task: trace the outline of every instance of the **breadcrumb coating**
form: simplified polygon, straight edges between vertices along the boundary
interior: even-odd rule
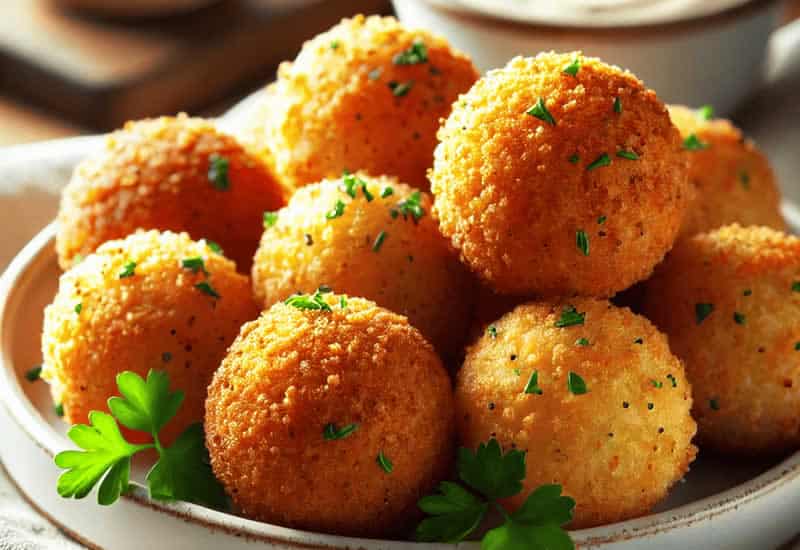
[[[348,535],[380,537],[401,534],[418,516],[416,502],[447,474],[453,458],[453,397],[449,378],[433,349],[405,318],[364,299],[347,297],[343,308],[340,295],[326,294],[324,299],[332,311],[310,311],[279,303],[245,326],[212,380],[206,405],[206,432],[213,470],[244,515],[254,519],[304,529]],[[325,429],[340,430],[355,424],[355,430],[340,439],[325,439]],[[392,463],[391,473],[384,470],[376,461],[380,452]]]
[[[362,170],[373,175],[390,175],[421,189],[429,189],[426,173],[432,163],[439,120],[448,115],[453,101],[477,79],[478,74],[469,57],[451,47],[444,39],[424,30],[405,28],[392,17],[358,16],[342,20],[338,25],[306,42],[295,61],[281,64],[271,107],[265,122],[264,144],[271,149],[277,171],[286,186],[296,187],[339,175],[345,170]],[[425,49],[425,61],[403,64],[396,62],[397,56],[413,48],[416,41]]]
[[[671,354],[665,337],[645,319],[604,300],[577,298],[568,301],[532,302],[520,306],[494,323],[495,332],[485,334],[469,349],[456,388],[457,427],[461,444],[472,448],[494,436],[503,447],[527,451],[527,472],[522,493],[508,500],[512,510],[522,504],[530,492],[542,484],[558,483],[577,503],[571,528],[583,528],[645,515],[686,472],[697,451],[691,442],[697,428],[690,415],[691,390],[679,360]],[[555,324],[564,318],[565,309],[584,316],[582,324],[560,327]],[[586,393],[580,393],[578,375],[585,384]]]
[[[462,351],[472,300],[472,278],[441,234],[431,214],[431,197],[391,178],[372,178],[359,173],[351,181],[359,181],[366,185],[366,194],[360,185],[353,189],[354,198],[347,193],[343,179],[325,181],[300,188],[286,207],[279,211],[274,225],[266,228],[254,260],[252,278],[255,297],[266,308],[297,292],[312,292],[323,284],[336,291],[373,300],[383,307],[407,316],[412,325],[419,329],[440,353],[451,359]],[[418,196],[421,217],[401,206],[413,201]],[[338,200],[343,203],[341,215],[333,218]]]
[[[107,411],[107,398],[118,394],[115,378],[119,372],[130,370],[144,377],[152,369],[167,371],[173,388],[183,390],[185,398],[178,415],[164,430],[162,440],[169,442],[191,423],[202,421],[207,386],[242,324],[257,317],[258,311],[251,297],[248,278],[237,273],[233,262],[212,251],[204,241],[194,242],[185,234],[149,232],[136,232],[123,240],[109,241],[61,276],[58,291],[52,303],[46,308],[42,338],[43,368],[41,377],[50,383],[54,401],[63,405],[65,420],[72,424],[88,422],[88,413],[93,410]],[[182,259],[202,258],[206,273],[182,267]],[[214,298],[195,285],[206,281],[220,297]]]
[[[261,234],[262,212],[279,208],[285,204],[284,192],[266,166],[241,146],[233,137],[218,132],[210,122],[182,114],[176,117],[166,117],[130,122],[107,138],[103,150],[81,162],[63,192],[58,216],[59,226],[56,243],[60,267],[67,270],[75,259],[91,253],[103,242],[124,237],[139,229],[185,231],[195,239],[207,238],[217,242],[244,273],[248,271]],[[209,175],[213,159],[224,159],[228,187],[222,190]]]
[[[729,121],[722,119],[705,120],[698,112],[683,106],[671,105],[669,109],[671,118],[685,139],[693,135],[706,147],[688,152],[689,166],[689,180],[696,190],[695,197],[688,208],[680,233],[681,237],[689,237],[697,233],[709,231],[731,223],[738,223],[743,226],[760,225],[784,231],[787,227],[780,211],[780,192],[767,157]]]
[[[680,137],[658,97],[630,73],[578,53],[557,54],[550,52],[531,58],[515,58],[504,68],[491,71],[455,103],[451,114],[439,131],[431,182],[441,230],[460,251],[462,260],[495,291],[512,294],[609,296],[648,276],[672,245],[691,194]],[[577,58],[581,65],[575,77],[563,71]]]
[[[779,453],[800,447],[800,239],[765,227],[744,227],[734,224],[681,240],[646,286],[645,312],[669,337],[672,350],[683,359],[694,391],[693,415],[698,422],[700,445],[725,452],[749,455]]]

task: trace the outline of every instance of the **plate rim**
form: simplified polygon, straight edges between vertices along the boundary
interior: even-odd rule
[[[800,488],[800,449],[777,464],[753,478],[719,493],[664,511],[621,522],[570,532],[577,545],[600,547],[623,541],[642,539],[686,527],[738,509],[788,485],[795,484]],[[370,548],[377,544],[419,548],[453,548],[454,545],[416,543],[398,540],[357,538],[298,530],[258,521],[184,502],[164,503],[150,500],[144,487],[136,482],[130,494],[120,496],[132,503],[167,514],[186,522],[267,543],[289,545],[295,548],[317,549],[342,548]],[[41,449],[51,457],[69,445],[69,441],[53,429],[25,395],[13,364],[4,347],[0,345],[0,409]],[[51,261],[56,254],[53,245],[57,227],[56,222],[52,222],[38,233],[14,258],[0,278],[0,330],[5,325],[7,312],[14,288],[24,275],[41,263]],[[781,208],[792,230],[800,230],[800,208],[785,200]],[[478,549],[478,542],[463,542],[454,547],[461,549]],[[9,469],[9,476],[25,494],[25,489]]]

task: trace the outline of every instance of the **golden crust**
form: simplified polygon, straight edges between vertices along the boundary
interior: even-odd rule
[[[63,193],[58,217],[59,225],[56,243],[61,268],[68,269],[75,257],[89,254],[105,241],[124,237],[138,229],[186,231],[195,239],[207,238],[218,242],[243,271],[248,271],[261,233],[263,211],[279,209],[285,202],[282,189],[265,166],[231,137],[218,132],[208,121],[180,115],[127,123],[125,127],[109,136],[103,150],[80,163]],[[208,176],[211,155],[219,155],[228,160],[230,188],[226,191],[215,190]]]
[[[245,326],[213,379],[206,406],[206,432],[213,470],[244,515],[254,519],[323,532],[376,537],[401,533],[418,515],[415,503],[447,473],[452,459],[453,427],[453,399],[449,378],[432,348],[405,318],[359,298],[349,298],[343,310],[337,296],[329,294],[325,298],[333,311],[306,311],[279,303]],[[331,422],[338,428],[354,423],[359,425],[353,434],[340,440],[325,440],[322,430]],[[394,464],[389,475],[375,462],[380,451]]]
[[[436,222],[431,215],[431,198],[422,192],[420,203],[425,213],[417,222],[411,215],[392,217],[392,210],[416,190],[389,178],[373,178],[360,174],[374,200],[368,201],[360,187],[352,199],[345,191],[341,180],[329,180],[300,188],[280,212],[276,224],[266,229],[255,257],[252,274],[254,295],[265,308],[297,292],[312,292],[323,284],[336,291],[373,300],[382,306],[406,316],[440,352],[450,358],[460,353],[469,320],[472,292],[472,279],[438,230]],[[339,199],[345,204],[343,215],[333,219],[325,218]],[[388,198],[380,196],[387,186],[394,191]],[[382,231],[385,237],[376,251],[375,242]]]
[[[190,423],[201,421],[207,385],[242,324],[257,316],[257,309],[251,298],[248,278],[236,272],[233,262],[211,251],[203,241],[194,242],[185,234],[150,232],[136,232],[123,240],[109,241],[61,276],[57,295],[46,309],[42,339],[43,366],[42,377],[50,383],[55,402],[63,404],[66,422],[86,424],[90,410],[105,411],[107,398],[118,394],[115,379],[118,372],[130,370],[144,376],[153,368],[169,373],[172,388],[184,390],[186,397],[178,415],[165,431],[164,441],[170,441]],[[203,257],[208,276],[181,267],[181,259]],[[222,298],[215,299],[194,287],[206,279]],[[137,262],[133,277],[119,278],[128,262]]]
[[[680,138],[662,103],[631,74],[580,54],[543,53],[534,58],[514,58],[505,68],[491,71],[462,96],[440,130],[431,179],[441,230],[449,237],[471,269],[498,292],[514,294],[609,296],[648,276],[674,242],[690,193]],[[525,113],[542,98],[557,124],[553,125]],[[582,59],[577,78],[562,73],[576,55]],[[577,231],[585,231],[589,241],[588,257],[576,246]],[[612,165],[588,170],[590,163],[607,153]],[[629,160],[615,156],[620,150],[633,151],[640,159]],[[622,113],[614,112],[615,98],[621,98]],[[578,162],[569,162],[573,154],[580,156]]]
[[[468,57],[450,47],[444,39],[423,30],[405,28],[392,17],[359,16],[342,22],[306,43],[295,61],[280,66],[271,108],[266,121],[265,144],[271,148],[277,170],[287,186],[298,187],[328,177],[338,177],[344,169],[364,171],[373,175],[391,175],[422,189],[428,189],[426,172],[431,165],[440,118],[447,116],[453,101],[478,78],[477,71]],[[411,65],[399,65],[392,63],[395,56],[411,47],[415,40],[421,40],[427,48],[428,62]],[[414,81],[406,95],[396,97],[389,84],[393,82],[402,84]]]
[[[686,472],[697,451],[691,443],[697,427],[690,416],[691,392],[680,361],[671,354],[666,339],[646,319],[602,300],[577,298],[566,302],[533,302],[520,306],[494,323],[497,335],[485,334],[468,350],[465,365],[459,373],[456,390],[457,426],[462,445],[472,448],[494,436],[506,450],[513,447],[527,452],[527,475],[522,493],[508,502],[513,509],[521,504],[532,489],[547,483],[559,483],[577,502],[572,528],[583,528],[645,515]],[[559,328],[554,326],[567,303],[586,315],[584,325]],[[589,393],[574,395],[568,389],[567,382],[570,371],[582,376]],[[524,393],[533,372],[537,373],[542,395]],[[579,338],[587,338],[588,345],[579,345]]]
[[[683,106],[671,105],[669,109],[671,118],[685,139],[692,134],[709,147],[701,150],[688,152],[689,164],[689,181],[696,189],[696,194],[687,211],[680,233],[681,237],[687,237],[732,223],[744,225],[760,225],[786,231],[786,225],[780,211],[780,193],[768,160],[752,141],[745,139],[740,130],[725,119],[704,120],[694,111]]]
[[[700,443],[721,451],[748,454],[777,453],[800,447],[800,352],[796,347],[800,339],[800,292],[792,290],[794,283],[800,280],[800,239],[767,228],[743,227],[733,224],[708,233],[702,233],[680,241],[646,286],[645,312],[669,337],[672,350],[685,361],[694,392],[694,416],[698,422]],[[697,304],[712,304],[713,310],[698,324]]]

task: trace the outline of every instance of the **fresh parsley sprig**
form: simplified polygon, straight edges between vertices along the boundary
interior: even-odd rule
[[[561,526],[570,521],[575,504],[574,499],[561,495],[561,485],[544,485],[534,490],[517,510],[510,514],[498,503],[498,499],[508,498],[521,492],[526,472],[525,453],[514,449],[503,454],[497,439],[490,439],[487,444],[481,443],[475,452],[465,448],[458,449],[458,472],[462,483],[444,482],[439,485],[437,494],[424,497],[417,504],[429,517],[421,522],[416,531],[418,541],[456,543],[462,541],[481,525],[491,507],[495,507],[504,519],[504,524],[485,533],[481,543],[481,550],[573,550],[575,545]]]
[[[220,507],[225,507],[226,498],[222,487],[214,476],[209,465],[201,423],[191,424],[170,447],[164,446],[159,438],[159,432],[173,419],[183,402],[183,391],[169,391],[169,376],[163,371],[150,370],[146,380],[134,372],[126,371],[119,374],[116,380],[121,397],[110,397],[108,404],[111,414],[93,410],[89,415],[89,425],[74,425],[66,434],[82,450],[69,450],[58,453],[55,458],[55,464],[66,471],[58,478],[57,489],[62,498],[85,498],[99,482],[98,501],[101,505],[112,505],[122,493],[128,492],[131,458],[142,450],[155,449],[160,457],[146,477],[151,499],[165,501],[180,500]],[[132,430],[149,433],[152,442],[143,444],[131,444],[122,435],[118,423]]]
[[[285,304],[302,310],[317,310],[329,312],[333,310],[323,297],[323,295],[332,292],[330,288],[326,286],[322,286],[317,289],[313,295],[305,294],[296,294],[289,297],[284,301]]]

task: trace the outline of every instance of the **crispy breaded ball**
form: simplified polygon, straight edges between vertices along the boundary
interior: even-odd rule
[[[440,118],[448,116],[453,101],[473,84],[478,74],[470,59],[450,46],[443,38],[423,30],[405,28],[392,17],[360,16],[342,21],[330,30],[305,43],[297,58],[280,66],[271,108],[266,121],[265,143],[271,148],[277,172],[289,187],[298,187],[328,177],[338,177],[344,169],[363,170],[373,175],[391,175],[422,189],[428,189],[426,172],[432,164]]]
[[[316,304],[324,303],[327,310],[310,310],[279,303],[245,326],[212,380],[206,405],[206,439],[213,471],[246,517],[293,527],[347,535],[380,537],[401,534],[418,515],[415,503],[448,473],[453,459],[453,399],[449,377],[431,346],[405,318],[363,299],[330,294],[316,295]]]
[[[373,178],[358,174],[303,187],[295,193],[287,206],[278,212],[275,224],[266,228],[254,260],[252,275],[254,293],[258,301],[266,308],[296,292],[312,292],[323,284],[336,291],[373,300],[383,307],[407,316],[412,325],[419,329],[438,351],[449,358],[459,353],[466,335],[472,298],[472,278],[438,230],[436,222],[431,216],[431,197],[391,178]]]
[[[702,110],[698,112],[683,106],[671,105],[669,109],[671,119],[687,142],[689,163],[689,182],[696,187],[695,197],[688,209],[680,233],[684,238],[734,223],[745,225],[761,225],[785,231],[786,225],[780,210],[780,193],[768,160],[752,141],[745,138],[739,129],[725,119],[710,119]]]
[[[283,191],[265,165],[241,146],[234,138],[219,132],[207,121],[180,115],[132,122],[108,137],[102,150],[80,163],[63,192],[58,216],[59,226],[56,243],[60,266],[65,270],[71,266],[75,258],[87,255],[108,240],[122,238],[138,229],[185,231],[195,239],[207,238],[217,242],[244,273],[248,271],[262,230],[262,215],[265,210],[273,210],[285,204]]]
[[[460,251],[462,259],[495,291],[512,294],[609,296],[648,276],[672,245],[690,195],[680,137],[658,97],[630,73],[577,53],[543,53],[534,58],[515,58],[504,68],[491,71],[459,99],[440,131],[431,180],[441,230]],[[564,71],[578,64],[575,77]]]
[[[800,447],[800,239],[765,227],[741,227],[734,224],[680,241],[646,286],[645,313],[668,335],[671,348],[683,360],[694,391],[693,417],[698,421],[700,445],[721,451],[751,455],[777,453]]]
[[[63,405],[65,420],[71,423],[86,423],[91,410],[107,411],[107,398],[119,394],[115,380],[120,371],[133,371],[144,377],[150,369],[167,371],[172,389],[183,390],[185,398],[176,418],[165,427],[163,440],[170,441],[190,423],[202,421],[207,386],[242,324],[255,318],[258,312],[251,296],[248,278],[236,272],[233,262],[212,251],[204,241],[194,242],[185,234],[149,232],[136,232],[123,240],[109,241],[61,276],[58,291],[51,305],[46,308],[42,340],[43,366],[42,377],[50,383],[54,401]]]
[[[666,337],[644,318],[602,300],[578,298],[569,301],[531,302],[520,306],[494,323],[495,332],[485,334],[467,351],[467,358],[459,374],[456,391],[457,427],[462,445],[472,448],[494,436],[503,448],[527,451],[527,472],[522,493],[508,500],[512,509],[522,504],[532,490],[543,484],[558,483],[577,502],[572,528],[583,528],[645,515],[685,473],[697,450],[690,442],[697,428],[690,415],[691,391],[680,361],[670,353]]]

